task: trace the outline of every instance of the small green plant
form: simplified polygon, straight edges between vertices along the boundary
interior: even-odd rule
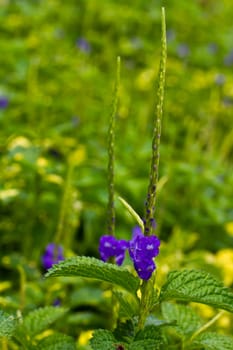
[[[232,337],[220,334],[212,329],[215,323],[221,316],[223,312],[233,313],[233,292],[210,274],[202,270],[187,269],[175,270],[168,273],[166,282],[159,286],[156,281],[156,267],[154,259],[158,254],[160,241],[154,234],[155,228],[155,221],[154,216],[158,179],[159,151],[165,80],[166,58],[166,34],[165,11],[163,7],[162,12],[162,49],[159,73],[158,99],[153,131],[152,156],[150,175],[146,201],[144,219],[141,219],[131,206],[123,199],[120,200],[136,219],[139,226],[136,233],[130,241],[117,239],[114,235],[115,229],[114,190],[114,127],[119,85],[119,61],[118,59],[117,81],[109,132],[109,194],[108,235],[101,236],[100,245],[100,254],[103,261],[96,258],[83,256],[69,258],[53,266],[47,273],[46,277],[73,276],[98,280],[110,286],[109,290],[112,296],[112,320],[109,329],[99,329],[95,330],[89,344],[93,350],[139,350],[188,349],[199,350],[203,349],[212,350],[233,350],[233,341]],[[196,313],[191,303],[198,303],[208,305],[217,310],[213,318],[206,322]],[[122,267],[125,256],[127,249],[134,266]],[[116,260],[116,264],[107,262],[108,258]]]
[[[147,100],[154,74],[150,68],[154,63],[153,51],[156,43],[151,34],[160,19],[154,1],[118,1],[110,0],[103,5],[101,1],[64,1],[60,12],[59,1],[35,2],[28,0],[20,2],[0,0],[1,54],[0,119],[2,136],[0,147],[1,180],[0,189],[1,234],[0,329],[0,349],[5,350],[168,350],[233,350],[232,327],[229,321],[233,320],[232,263],[233,222],[231,197],[233,185],[231,158],[233,134],[229,129],[232,119],[232,96],[230,67],[232,63],[231,43],[226,25],[232,26],[231,0],[226,0],[223,5],[209,1],[181,2],[172,1],[168,3],[169,76],[166,111],[169,119],[163,133],[161,175],[158,182],[160,142],[166,67],[166,37],[164,8],[162,12],[162,49],[155,119],[149,118],[151,105]],[[105,135],[105,116],[101,109],[107,94],[112,58],[116,53],[122,56],[127,73],[123,77],[124,85],[120,90],[120,56],[117,60],[116,82],[108,134],[108,193],[107,230],[103,232],[105,193],[103,189],[102,162],[106,148],[101,141]],[[152,128],[152,152],[149,180],[147,185],[148,142],[144,139],[145,131]],[[128,233],[121,233],[130,214],[136,222],[132,239]],[[77,256],[64,260],[64,256],[71,256],[75,254],[97,256],[96,241],[100,234],[99,259],[87,256]],[[124,217],[123,221],[115,217],[118,203]],[[42,266],[49,270],[46,279],[41,278]],[[144,194],[145,199],[144,214],[139,211]],[[218,280],[223,272],[227,288]],[[80,339],[86,330],[88,336],[83,344]],[[119,90],[122,101],[123,108],[118,108]],[[134,126],[129,128],[130,114],[134,118]],[[187,20],[196,31],[187,30]],[[219,10],[219,16],[211,16],[212,11]],[[220,35],[218,18],[222,18]],[[224,330],[221,320],[228,322]],[[115,153],[115,144],[122,151]],[[85,343],[92,333],[90,344]],[[221,261],[221,271],[216,260]],[[115,166],[115,154],[119,163]],[[84,166],[78,167],[84,158]]]

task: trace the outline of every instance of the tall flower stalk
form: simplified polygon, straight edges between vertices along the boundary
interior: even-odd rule
[[[110,116],[109,128],[108,133],[108,201],[107,230],[108,234],[114,236],[115,234],[115,206],[114,195],[115,189],[114,172],[115,150],[115,123],[118,104],[119,96],[120,74],[120,58],[118,55],[117,59],[116,80],[115,85],[113,101],[112,108],[112,112]]]
[[[159,79],[158,85],[157,96],[157,103],[155,116],[153,128],[152,149],[152,155],[150,173],[148,189],[146,202],[145,207],[145,223],[144,221],[145,230],[144,235],[151,235],[154,227],[154,219],[156,196],[157,187],[158,179],[158,173],[160,153],[160,149],[161,127],[161,123],[163,112],[164,93],[165,87],[166,60],[167,53],[166,34],[165,9],[162,7],[162,22],[161,49],[161,53],[159,73],[158,79]]]
[[[68,210],[66,209],[70,209],[71,205],[72,191],[72,183],[74,168],[74,164],[70,161],[69,160],[68,164],[66,176],[63,189],[63,196],[62,198],[60,210],[58,222],[56,233],[54,240],[55,243],[58,244],[62,241],[64,240],[64,232],[66,225],[66,217]]]
[[[163,113],[163,107],[165,83],[166,61],[167,52],[166,37],[166,29],[165,10],[166,9],[162,8],[162,23],[161,27],[162,31],[161,38],[161,56],[160,61],[158,89],[157,92],[157,103],[155,117],[154,121],[152,145],[152,155],[150,173],[147,197],[145,207],[144,232],[145,236],[151,236],[153,231],[155,221],[154,217],[155,209],[156,198],[156,194],[158,179],[158,171],[160,154],[159,150],[161,133],[161,121]],[[149,280],[144,280],[141,287],[141,301],[139,319],[138,328],[141,329],[144,327],[145,321],[148,314],[153,303],[154,297],[153,298],[155,278],[155,272]]]

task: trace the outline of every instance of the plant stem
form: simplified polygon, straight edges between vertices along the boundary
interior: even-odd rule
[[[110,118],[108,134],[108,201],[107,226],[108,224],[107,230],[109,235],[115,235],[115,210],[114,195],[115,189],[114,172],[115,150],[115,122],[117,110],[119,96],[120,74],[120,58],[118,55],[117,60],[116,78],[113,102],[112,112]]]
[[[222,310],[209,321],[197,330],[192,336],[190,340],[190,341],[194,341],[192,340],[197,337],[197,336],[208,328],[218,320],[225,312],[226,311]]]
[[[140,309],[138,325],[138,330],[140,330],[144,328],[145,322],[148,315],[150,311],[152,303],[152,296],[154,288],[155,276],[155,272],[148,281],[143,281],[141,288],[141,296]]]
[[[24,311],[23,310],[25,306],[25,296],[26,280],[26,275],[24,270],[22,266],[20,265],[18,265],[17,268],[19,273],[20,281],[20,311]]]
[[[68,165],[66,177],[64,185],[63,196],[62,200],[61,205],[58,223],[56,234],[54,240],[55,244],[60,244],[62,241],[64,237],[63,236],[64,231],[66,222],[66,215],[70,208],[70,203],[71,189],[73,174],[74,166],[72,162],[68,162]]]
[[[161,122],[163,111],[164,92],[165,86],[166,60],[167,53],[166,36],[166,29],[165,10],[166,9],[162,8],[161,19],[162,17],[161,30],[161,52],[159,74],[159,80],[157,94],[157,105],[156,109],[153,133],[152,146],[152,155],[150,175],[147,197],[145,209],[144,235],[151,235],[153,231],[154,225],[154,216],[156,196],[156,192],[158,180],[159,152],[161,129]],[[139,330],[143,328],[147,317],[149,313],[151,308],[154,289],[155,277],[155,272],[152,276],[148,281],[143,281],[141,289],[142,294],[141,299],[139,318],[138,327]]]
[[[157,103],[154,123],[152,145],[152,154],[149,183],[145,208],[145,235],[151,235],[153,230],[154,222],[154,218],[156,195],[157,186],[158,178],[158,173],[160,153],[159,150],[160,145],[161,129],[161,122],[163,111],[164,94],[165,84],[166,62],[167,53],[166,34],[166,29],[165,10],[166,9],[162,8],[162,20],[161,31],[162,29],[161,38],[161,52],[159,74],[159,78],[157,94]]]

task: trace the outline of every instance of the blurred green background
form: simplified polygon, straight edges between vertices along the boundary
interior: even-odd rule
[[[76,254],[98,256],[98,239],[106,231],[107,175],[107,132],[112,100],[117,56],[121,56],[122,66],[120,96],[116,133],[116,193],[127,200],[139,214],[143,215],[150,163],[152,126],[156,103],[157,74],[159,66],[160,44],[161,5],[166,7],[168,54],[164,117],[162,125],[160,172],[160,188],[156,210],[157,234],[162,238],[167,249],[165,256],[171,259],[170,269],[174,264],[199,266],[216,271],[219,261],[229,261],[220,265],[220,273],[228,285],[232,285],[233,257],[233,164],[233,69],[233,9],[231,0],[160,1],[156,0],[101,0],[0,0],[0,235],[1,275],[10,279],[9,270],[22,261],[42,273],[40,258],[47,243],[53,241],[57,231],[65,189],[69,189],[64,207],[65,217],[59,242],[65,246],[68,255]],[[129,239],[134,222],[117,200],[117,236]],[[178,250],[183,253],[180,261],[175,254]]]

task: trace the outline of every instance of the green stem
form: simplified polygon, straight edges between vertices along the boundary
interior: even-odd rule
[[[63,196],[62,200],[61,205],[58,223],[56,234],[54,240],[55,243],[58,244],[62,242],[65,237],[64,236],[65,229],[66,223],[66,216],[70,208],[70,203],[71,191],[73,174],[74,166],[72,162],[68,162],[68,165],[66,177],[64,185]]]
[[[203,332],[217,321],[225,312],[226,311],[222,310],[209,321],[201,327],[194,333],[190,339],[190,342],[192,342],[194,338],[196,338],[199,334]]]
[[[166,32],[165,10],[166,9],[162,8],[162,23],[161,28],[162,32],[161,39],[161,53],[159,73],[159,80],[157,94],[157,103],[154,123],[152,145],[152,154],[150,174],[146,204],[145,209],[145,235],[151,235],[153,230],[154,217],[155,207],[158,176],[159,161],[160,155],[159,149],[160,145],[161,129],[161,121],[163,113],[164,92],[165,88],[166,59],[167,55]]]
[[[138,330],[140,330],[144,328],[145,322],[148,315],[150,311],[152,304],[152,298],[154,289],[155,277],[155,272],[148,281],[143,281],[141,288],[141,296],[140,309],[138,325]]]
[[[117,63],[116,78],[114,95],[113,99],[113,103],[112,112],[110,118],[108,134],[108,211],[107,215],[108,235],[115,235],[115,206],[114,197],[115,189],[114,172],[115,150],[115,122],[117,110],[119,96],[120,74],[120,57],[117,57]]]
[[[152,144],[152,155],[150,175],[147,198],[145,209],[145,213],[144,232],[145,235],[151,235],[153,231],[154,216],[156,196],[156,192],[158,180],[159,152],[161,129],[161,122],[163,111],[164,92],[165,86],[166,58],[167,53],[166,38],[166,29],[165,10],[166,9],[162,8],[161,19],[162,17],[161,30],[162,30],[161,37],[161,53],[159,73],[159,81],[157,95],[158,100],[156,110],[154,125]],[[153,300],[153,296],[155,280],[155,272],[152,276],[148,281],[143,281],[141,289],[141,299],[139,317],[138,328],[139,330],[143,328],[147,317],[150,312]]]
[[[26,275],[24,270],[22,266],[18,265],[17,268],[19,273],[20,281],[20,311],[24,311],[23,310],[25,306],[25,297],[26,281]]]

